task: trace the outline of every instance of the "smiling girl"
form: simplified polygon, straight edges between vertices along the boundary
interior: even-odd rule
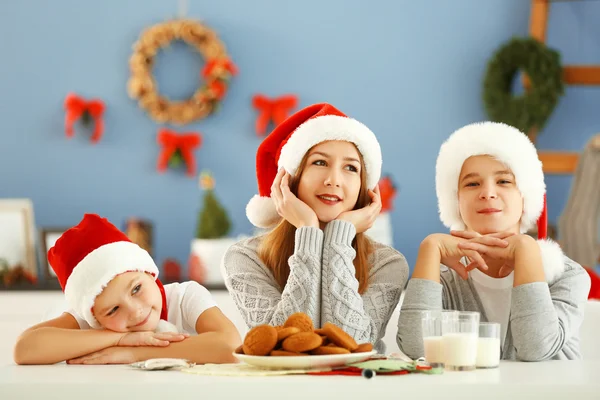
[[[227,287],[249,327],[265,324],[282,325],[292,313],[305,312],[317,328],[328,322],[336,324],[360,342],[370,342],[382,353],[385,348],[382,341],[389,318],[397,304],[408,276],[408,268],[405,258],[396,250],[373,241],[363,233],[372,226],[381,209],[381,201],[377,185],[381,171],[381,151],[375,135],[363,124],[346,116],[330,104],[315,104],[297,112],[277,127],[258,148],[256,164],[259,194],[250,201],[246,209],[249,220],[257,227],[271,229],[268,233],[242,241],[231,247],[224,258]]]

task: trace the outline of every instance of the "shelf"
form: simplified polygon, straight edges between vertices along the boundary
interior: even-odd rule
[[[576,169],[579,157],[579,153],[575,152],[551,151],[538,151],[539,157],[543,165],[543,169],[544,173],[553,174],[573,174]]]

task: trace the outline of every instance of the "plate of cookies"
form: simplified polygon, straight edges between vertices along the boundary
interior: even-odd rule
[[[250,365],[267,368],[286,369],[308,369],[343,366],[349,364],[366,360],[376,353],[371,343],[359,344],[341,328],[331,323],[324,324],[322,328],[315,329],[312,320],[304,313],[299,312],[291,315],[282,326],[260,325],[253,328],[246,334],[243,344],[234,352],[234,356],[239,360]]]

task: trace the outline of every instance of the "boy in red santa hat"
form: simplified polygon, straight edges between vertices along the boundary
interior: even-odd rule
[[[581,359],[579,332],[584,316],[584,309],[590,287],[590,277],[581,266],[564,255],[557,243],[546,239],[546,214],[544,173],[535,148],[526,135],[515,128],[501,123],[485,122],[468,125],[453,133],[441,147],[436,164],[436,189],[441,220],[451,230],[450,234],[440,233],[430,235],[421,243],[413,275],[408,284],[399,319],[397,341],[400,349],[413,358],[423,356],[423,342],[421,330],[421,310],[441,310],[478,311],[482,320],[501,324],[501,358],[510,360],[537,361],[553,359]],[[538,241],[526,234],[538,222]]]
[[[132,242],[106,219],[94,214],[86,214],[80,223],[66,231],[48,252],[49,263],[57,275],[70,310],[58,317],[29,328],[18,338],[14,351],[14,361],[19,364],[50,364],[66,361],[70,364],[126,364],[153,358],[184,358],[197,363],[215,363],[234,362],[233,351],[242,341],[233,323],[219,310],[209,292],[196,282],[173,283],[163,286],[158,278],[158,269],[148,252]]]

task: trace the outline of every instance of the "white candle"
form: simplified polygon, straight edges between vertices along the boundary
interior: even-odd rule
[[[478,341],[477,356],[476,366],[479,368],[493,368],[499,366],[500,356],[500,339],[492,337],[479,337]]]
[[[444,359],[446,367],[457,367],[463,369],[475,369],[478,345],[478,335],[470,333],[449,333],[443,335],[443,343]]]
[[[443,343],[442,336],[432,336],[424,338],[424,346],[425,358],[428,363],[433,364],[440,364],[444,362],[443,349]]]

